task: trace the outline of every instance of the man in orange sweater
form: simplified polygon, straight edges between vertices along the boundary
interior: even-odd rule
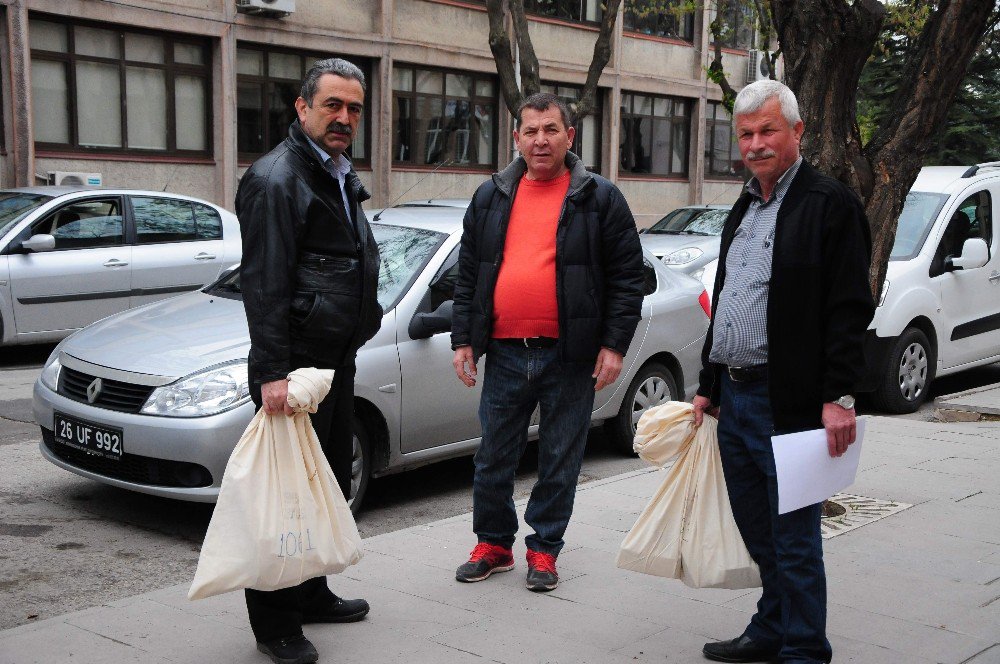
[[[527,587],[535,592],[553,590],[559,581],[555,562],[570,518],[596,391],[616,381],[640,316],[642,297],[642,256],[635,221],[620,191],[610,181],[589,172],[570,149],[575,135],[566,106],[557,96],[541,93],[527,98],[518,110],[515,137],[521,156],[479,187],[466,214],[454,300],[452,340],[456,376],[470,387],[476,385],[477,360],[485,354],[485,376],[479,412],[483,436],[475,461],[473,528],[479,540],[469,559],[456,572],[457,581],[474,582],[514,567],[512,548],[518,525],[512,497],[515,472],[526,445],[530,418],[537,405],[540,409],[538,479],[531,494],[524,520],[535,531],[527,537]]]

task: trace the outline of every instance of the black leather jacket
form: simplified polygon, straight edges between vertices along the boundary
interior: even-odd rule
[[[594,362],[602,346],[626,354],[641,316],[643,277],[643,258],[635,221],[621,192],[609,180],[588,172],[577,156],[570,152],[565,159],[570,171],[570,184],[558,225],[556,241],[556,283],[559,326],[559,353],[562,360],[568,362]],[[483,355],[491,337],[494,288],[502,261],[509,216],[519,182],[526,169],[524,158],[519,157],[506,168],[479,187],[465,216],[459,263],[459,275],[454,294],[452,348],[471,344],[475,357]]]
[[[339,187],[334,176],[324,169],[297,121],[290,126],[288,138],[253,164],[240,181],[235,205],[242,232],[241,290],[251,338],[251,382],[262,383],[284,378],[307,357],[311,366],[330,368],[352,362],[357,350],[379,330],[383,312],[377,300],[379,253],[360,203],[370,198],[353,169],[346,177],[349,201],[354,209],[357,230],[343,218]]]

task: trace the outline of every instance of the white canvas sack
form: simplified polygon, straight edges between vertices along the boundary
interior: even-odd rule
[[[239,589],[276,590],[297,585],[310,578],[338,573],[361,560],[360,538],[355,521],[308,418],[330,390],[334,371],[305,368],[289,373],[288,402],[295,415],[266,415],[261,408],[252,420],[234,450],[226,466],[217,503],[200,554],[197,570],[187,598],[200,599]]]
[[[717,420],[705,414],[702,426],[695,428],[693,406],[687,403],[669,402],[649,409],[640,418],[633,448],[647,462],[660,467],[676,456],[676,461],[621,545],[616,562],[618,567],[648,574],[679,579],[690,587],[739,589],[762,586],[758,568],[752,560],[734,521],[722,468],[717,435]]]

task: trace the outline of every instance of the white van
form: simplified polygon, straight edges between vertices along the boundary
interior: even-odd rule
[[[1000,161],[969,167],[924,167],[908,193],[899,222],[881,297],[866,338],[866,357],[869,373],[862,387],[871,391],[875,407],[893,413],[914,412],[926,398],[931,381],[936,377],[1000,360],[1000,244],[995,229],[1000,213]]]

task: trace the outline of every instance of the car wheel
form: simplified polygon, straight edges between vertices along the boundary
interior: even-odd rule
[[[605,429],[614,448],[622,454],[630,455],[634,454],[633,443],[637,424],[642,414],[651,407],[678,399],[678,392],[675,381],[670,371],[663,365],[653,361],[643,366],[632,380],[625,394],[619,413],[606,423]]]
[[[914,413],[926,399],[934,373],[934,351],[927,337],[921,330],[914,328],[907,328],[896,340],[890,353],[884,375],[878,388],[872,395],[873,404],[877,409],[891,413]]]
[[[368,432],[362,420],[356,414],[352,417],[353,437],[353,454],[351,474],[351,493],[348,500],[352,513],[356,514],[360,511],[369,482],[371,473],[371,440]]]

